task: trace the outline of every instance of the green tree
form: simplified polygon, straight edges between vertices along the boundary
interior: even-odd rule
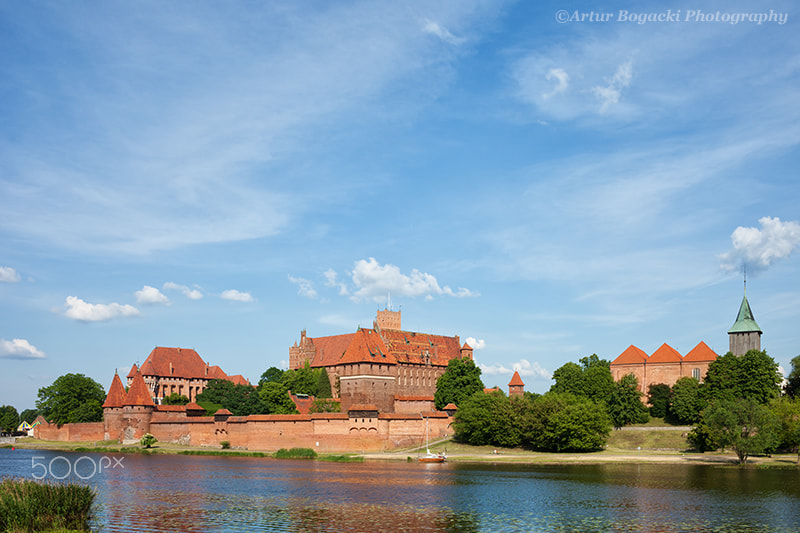
[[[152,445],[156,443],[157,441],[156,437],[149,433],[146,433],[140,440],[140,445],[141,445],[148,449],[152,447]]]
[[[736,356],[729,352],[710,363],[703,387],[704,395],[709,402],[715,400],[731,401],[742,398],[751,399],[761,404],[765,404],[780,394],[780,386],[783,378],[778,369],[778,364],[764,351],[751,350],[741,356]]]
[[[596,402],[605,400],[610,394],[613,389],[614,383],[610,370],[610,361],[600,358],[595,354],[579,359],[580,365],[573,362],[566,363],[554,371],[553,376],[555,383],[550,387],[550,392],[559,393],[567,393],[588,398]]]
[[[16,408],[10,405],[0,406],[0,432],[9,433],[15,431],[19,424],[19,416]]]
[[[20,421],[24,421],[32,424],[38,415],[38,411],[35,409],[24,409],[20,415]]]
[[[584,382],[584,373],[582,368],[577,364],[573,362],[567,362],[553,372],[553,379],[555,382],[550,388],[549,392],[554,393],[568,393],[577,396],[583,396],[585,391]]]
[[[174,392],[169,395],[163,398],[162,403],[165,405],[187,405],[189,402],[189,398],[176,392]]]
[[[229,410],[234,416],[245,416],[253,414],[264,414],[269,412],[267,407],[261,400],[259,393],[256,388],[249,385],[236,385],[229,381],[222,379],[215,379],[209,381],[202,393],[197,396],[197,402],[209,402],[220,405],[224,408]]]
[[[662,383],[660,384],[650,384],[648,392],[648,403],[650,406],[650,416],[657,418],[666,418],[669,410],[671,388],[667,385]]]
[[[45,419],[53,423],[60,424],[79,422],[94,422],[102,420],[102,405],[105,399],[105,392],[102,386],[92,379],[81,374],[66,374],[56,379],[49,387],[39,388],[36,406]]]
[[[284,371],[276,367],[270,367],[262,374],[258,384],[259,388],[265,383],[270,382],[282,382]]]
[[[461,405],[456,412],[454,424],[455,432],[455,439],[460,442],[476,446],[487,445],[516,447],[521,443],[518,432],[513,432],[512,411],[509,400],[501,391],[486,393],[480,391],[462,401]]]
[[[787,384],[785,390],[786,395],[792,398],[796,398],[800,397],[800,354],[791,360],[792,369],[790,373],[787,377]]]
[[[606,403],[609,415],[615,428],[619,428],[634,423],[643,423],[647,421],[648,415],[647,411],[644,405],[641,401],[642,394],[639,390],[638,379],[632,374],[627,374],[620,379],[615,385]]]
[[[673,386],[671,391],[669,413],[675,420],[681,423],[692,424],[696,423],[699,419],[701,410],[706,406],[706,402],[701,393],[701,385],[694,377],[682,377]]]
[[[316,396],[318,392],[318,378],[314,370],[310,367],[310,363],[306,360],[303,368],[295,369],[291,369],[285,372],[282,379],[282,383],[286,389],[290,391],[294,394],[306,394],[312,396]]]
[[[769,406],[772,412],[778,420],[780,425],[778,429],[778,448],[798,453],[798,461],[800,464],[800,399],[783,396],[772,401]]]
[[[341,412],[341,408],[340,401],[329,398],[318,398],[313,401],[311,406],[309,410],[311,414],[312,413],[336,413]]]
[[[715,402],[702,411],[702,419],[709,428],[714,439],[720,446],[733,448],[740,464],[745,464],[749,456],[774,450],[778,443],[779,421],[769,408],[760,404],[755,399],[738,399],[733,401],[726,400]]]
[[[440,410],[451,402],[460,408],[465,400],[477,392],[483,392],[484,385],[480,378],[481,370],[470,357],[462,359],[451,359],[445,372],[438,378],[434,398],[436,408]]]
[[[601,448],[605,444],[611,429],[611,421],[604,406],[587,398],[567,393],[555,393],[549,392],[534,401],[523,425],[525,429],[523,441],[526,446],[537,450],[557,452],[576,451],[580,452],[591,451]]]
[[[332,398],[332,392],[330,380],[329,376],[326,369],[323,367],[317,370],[317,387],[316,398],[321,399],[328,399]]]
[[[271,381],[263,384],[259,391],[259,396],[261,401],[266,407],[266,413],[273,414],[292,414],[297,412],[296,407],[290,396],[287,388],[282,383]]]

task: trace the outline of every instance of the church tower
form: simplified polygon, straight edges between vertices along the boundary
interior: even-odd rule
[[[760,343],[760,339],[762,332],[755,320],[748,301],[746,297],[746,280],[745,282],[745,293],[735,322],[728,332],[729,336],[729,351],[735,355],[739,356],[743,355],[750,350],[761,350]]]

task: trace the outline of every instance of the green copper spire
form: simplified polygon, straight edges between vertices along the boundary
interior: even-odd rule
[[[731,328],[727,333],[742,333],[755,332],[762,333],[757,323],[756,323],[748,301],[745,294],[738,313],[737,319]]]

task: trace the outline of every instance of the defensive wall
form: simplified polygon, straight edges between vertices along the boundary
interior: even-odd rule
[[[430,440],[434,440],[453,435],[452,418],[445,412],[406,414],[367,412],[333,413],[302,415],[263,415],[235,416],[228,414],[217,414],[213,416],[189,416],[183,406],[158,406],[154,408],[120,409],[105,413],[103,422],[93,423],[54,425],[42,419],[33,431],[36,438],[63,442],[113,440],[128,444],[136,443],[146,433],[150,433],[163,443],[173,443],[188,446],[219,447],[226,440],[232,448],[265,451],[275,451],[281,448],[310,448],[320,453],[375,452],[424,445],[426,432]]]

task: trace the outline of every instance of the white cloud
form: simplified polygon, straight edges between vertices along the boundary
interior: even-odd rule
[[[151,286],[145,285],[142,289],[135,292],[136,302],[142,304],[160,304],[169,305],[170,303],[168,298],[156,288]]]
[[[563,92],[568,88],[569,82],[569,75],[561,68],[551,68],[545,77],[545,79],[549,81],[555,79],[556,83],[552,91],[542,95],[543,98],[546,99]]]
[[[500,363],[496,363],[492,365],[479,364],[482,372],[488,375],[501,375],[506,374],[510,376],[516,371],[523,377],[531,377],[536,380],[548,380],[552,379],[552,375],[537,362],[532,363],[525,359],[520,359],[518,362],[512,363],[510,368]]]
[[[484,349],[486,345],[485,340],[481,339],[477,339],[473,337],[467,337],[465,342],[475,350],[479,350]]]
[[[14,283],[20,281],[20,276],[14,268],[8,267],[0,267],[0,282]]]
[[[79,321],[88,322],[105,321],[119,317],[130,317],[137,316],[141,313],[135,307],[126,304],[124,305],[118,303],[104,304],[94,304],[88,303],[77,297],[73,296],[68,296],[65,301],[68,308],[63,315]]]
[[[462,44],[465,40],[464,38],[456,37],[449,31],[438,23],[426,19],[422,29],[426,33],[434,35],[443,41],[449,44],[456,45]]]
[[[203,298],[203,295],[201,291],[197,289],[193,289],[189,287],[184,285],[180,285],[173,282],[166,282],[163,286],[163,290],[176,290],[180,291],[188,298],[192,300],[198,300]]]
[[[0,339],[0,358],[13,359],[42,359],[46,358],[45,353],[41,351],[24,339],[14,339],[10,341],[4,339]]]
[[[333,269],[329,269],[323,274],[326,279],[326,286],[338,288],[339,290],[339,295],[349,295],[349,291],[345,283],[339,282],[337,273]]]
[[[242,302],[253,302],[254,299],[250,293],[245,292],[241,292],[237,290],[226,290],[221,293],[221,298],[228,300]]]
[[[592,88],[592,92],[599,98],[601,102],[600,113],[605,113],[609,107],[618,103],[620,98],[622,89],[627,88],[630,84],[632,77],[632,63],[629,61],[620,65],[617,69],[613,77],[608,81],[608,85],[604,86],[596,86]]]
[[[373,257],[368,260],[360,260],[356,261],[352,275],[352,280],[357,289],[350,298],[355,301],[370,299],[380,302],[387,298],[389,294],[401,296],[414,297],[421,296],[431,300],[434,296],[445,295],[456,297],[467,297],[477,295],[465,288],[460,288],[455,291],[447,286],[441,287],[433,275],[413,269],[409,275],[402,274],[399,267],[390,264],[380,265]]]
[[[720,256],[722,269],[733,270],[746,266],[749,272],[756,272],[765,270],[774,262],[787,257],[800,246],[800,225],[797,221],[783,222],[777,217],[764,217],[758,220],[762,228],[738,226],[731,235],[733,249]]]
[[[304,297],[311,299],[316,299],[318,295],[311,282],[312,281],[302,278],[296,278],[290,275],[288,277],[289,281],[293,283],[298,285],[298,294]]]

